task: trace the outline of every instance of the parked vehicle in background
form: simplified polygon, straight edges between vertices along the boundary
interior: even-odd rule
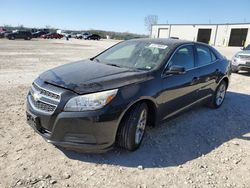
[[[248,46],[242,49],[243,50],[239,52],[234,55],[231,62],[231,68],[232,72],[236,73],[242,70],[242,71],[246,71],[250,72],[250,43]]]
[[[96,34],[92,34],[88,36],[84,39],[87,40],[99,40],[102,38],[98,35]]]
[[[44,31],[39,31],[32,33],[32,35],[33,38],[38,38],[42,36],[43,35],[48,34],[48,32]]]
[[[88,32],[85,32],[77,35],[77,39],[85,39],[92,34]]]
[[[68,38],[76,38],[78,33],[74,32],[72,32],[71,34],[70,32],[70,37]]]
[[[54,33],[50,33],[40,36],[45,39],[60,39],[64,37],[62,34]]]
[[[4,32],[4,37],[7,38],[7,35],[13,32],[11,31],[8,31]]]
[[[61,33],[63,36],[67,38],[71,38],[71,34],[69,33]]]
[[[6,31],[7,30],[1,27],[0,28],[0,38],[4,38],[4,34]]]
[[[0,32],[0,38],[4,38],[4,33],[6,32]]]
[[[21,31],[17,30],[19,31],[15,31],[6,35],[6,36],[9,40],[22,39],[28,40],[32,39],[32,33],[29,31]]]
[[[163,121],[196,104],[206,104],[213,108],[219,108],[223,103],[229,83],[230,72],[230,63],[216,50],[207,44],[171,39],[137,39],[122,42],[114,46],[94,57],[86,60],[60,66],[42,73],[33,83],[27,97],[27,121],[33,129],[50,143],[67,148],[89,151],[95,151],[106,150],[115,145],[132,151],[138,148],[143,140],[146,126],[158,125]]]

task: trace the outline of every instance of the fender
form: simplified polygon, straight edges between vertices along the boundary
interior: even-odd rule
[[[116,132],[117,131],[120,124],[125,114],[130,110],[132,106],[140,102],[144,101],[148,101],[152,103],[154,108],[155,116],[155,122],[153,123],[157,123],[158,122],[158,118],[157,116],[158,112],[157,108],[158,110],[158,104],[156,103],[154,98],[152,97],[146,96],[142,96],[144,97],[141,97],[138,99],[130,103],[129,104],[124,111],[123,111],[118,120],[118,124],[117,128]]]

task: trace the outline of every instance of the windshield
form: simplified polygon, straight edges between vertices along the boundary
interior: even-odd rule
[[[245,50],[250,50],[250,45],[249,45],[245,48],[243,49]]]
[[[97,62],[103,63],[114,66],[141,70],[150,70],[157,66],[162,62],[169,50],[168,46],[164,44],[145,41],[127,41],[120,43],[95,58]]]

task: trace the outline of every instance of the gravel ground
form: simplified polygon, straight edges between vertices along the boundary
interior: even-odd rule
[[[53,67],[70,62],[90,57],[117,42],[109,40],[97,41],[69,40],[38,40],[24,41],[20,40],[12,41],[1,39],[0,44],[0,95],[1,99],[0,114],[0,187],[126,187],[250,187],[250,80],[250,73],[233,74],[225,102],[220,109],[214,110],[204,107],[197,107],[148,131],[140,149],[134,152],[128,152],[116,149],[103,154],[84,154],[58,149],[52,145],[47,143],[26,124],[25,115],[25,97],[32,81],[42,72]],[[229,58],[240,48],[225,48],[219,47],[219,51]]]

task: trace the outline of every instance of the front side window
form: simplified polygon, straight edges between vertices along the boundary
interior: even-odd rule
[[[185,68],[185,70],[188,70],[194,68],[194,59],[193,46],[191,45],[187,45],[189,46],[182,47],[176,52],[175,53],[170,60],[169,63],[168,67],[175,66],[181,66]]]
[[[154,42],[143,41],[137,40],[139,41],[126,41],[119,44],[111,48],[98,56],[93,60],[95,60],[101,63],[107,64],[120,67],[135,69],[142,70],[150,70],[154,68],[155,67],[159,66],[166,56],[169,51],[170,51],[168,46],[166,44]]]

